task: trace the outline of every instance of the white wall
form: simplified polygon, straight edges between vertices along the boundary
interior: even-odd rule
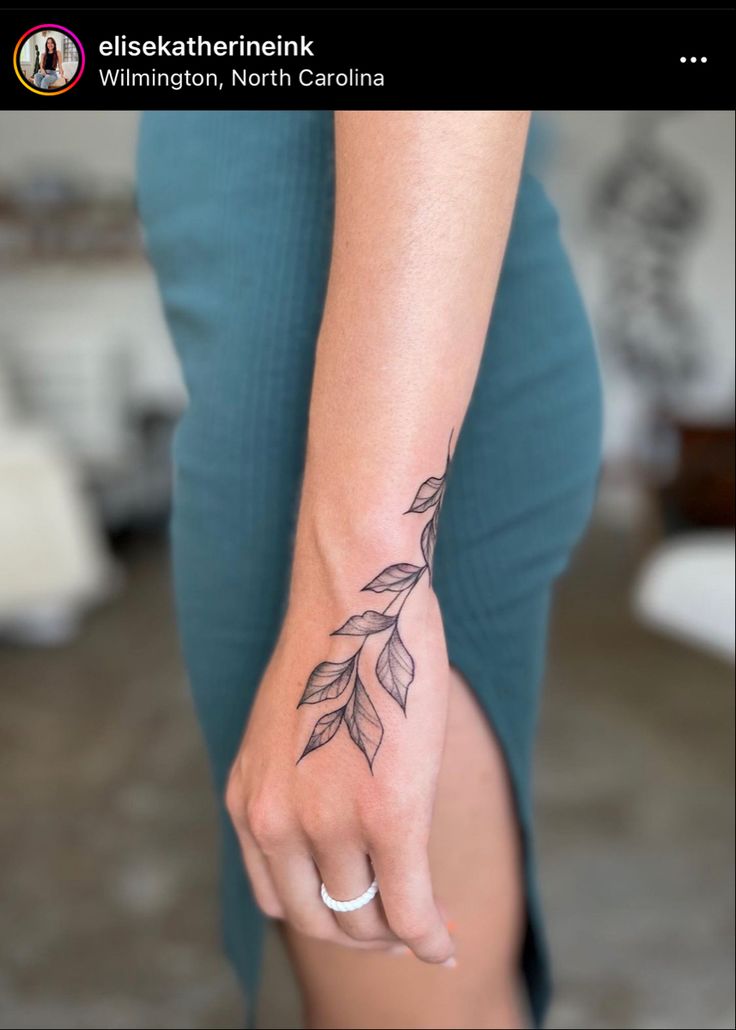
[[[672,112],[657,125],[656,133],[662,147],[691,171],[702,190],[705,204],[703,219],[686,254],[685,287],[702,330],[698,344],[706,357],[707,375],[694,392],[695,414],[731,419],[733,410],[734,372],[734,115],[728,111]],[[599,240],[588,223],[589,207],[594,183],[621,146],[626,111],[571,111],[545,114],[554,134],[545,182],[561,213],[563,229],[585,297],[593,315],[603,294],[605,269],[600,260]]]
[[[134,150],[139,112],[129,111],[78,111],[48,110],[30,112],[0,111],[0,124],[4,144],[0,149],[0,177],[20,175],[37,158],[47,158],[49,141],[53,140],[60,168],[81,172],[86,177],[101,177],[132,182],[134,171]]]

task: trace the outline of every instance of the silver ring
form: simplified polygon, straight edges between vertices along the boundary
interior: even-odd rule
[[[359,896],[351,900],[341,901],[335,899],[330,896],[323,882],[320,891],[322,900],[327,907],[336,912],[351,912],[359,909],[371,902],[378,892],[378,884],[375,878],[368,888]]]

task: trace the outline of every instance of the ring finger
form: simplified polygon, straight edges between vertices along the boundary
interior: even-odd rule
[[[299,933],[346,946],[368,948],[377,946],[370,942],[365,942],[352,938],[337,923],[332,912],[324,904],[320,895],[320,877],[314,862],[309,854],[305,851],[286,855],[272,855],[267,858],[270,875],[284,910],[286,921]]]
[[[321,854],[318,847],[315,851],[315,858],[321,878],[331,898],[341,901],[359,897],[373,881],[375,875],[367,855],[357,850],[337,853]],[[399,940],[389,926],[384,914],[379,893],[372,900],[357,910],[350,912],[332,912],[338,925],[352,938],[359,941],[369,941],[395,943]]]

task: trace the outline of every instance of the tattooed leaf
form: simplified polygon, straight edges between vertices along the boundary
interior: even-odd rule
[[[403,642],[396,627],[379,655],[376,666],[376,674],[379,681],[384,688],[397,702],[405,712],[408,689],[413,680],[415,668],[413,659]]]
[[[440,500],[444,484],[444,477],[429,477],[420,487],[409,509],[405,513],[413,512],[422,513],[426,511]]]
[[[354,690],[345,708],[345,722],[351,737],[364,754],[372,771],[373,763],[383,736],[383,726],[376,710],[358,675],[356,675],[356,682]]]
[[[389,566],[385,569],[362,589],[378,592],[392,591],[401,592],[414,584],[422,572],[422,568],[408,563],[400,563]]]
[[[316,749],[321,747],[332,739],[338,730],[346,711],[346,705],[340,708],[324,715],[316,722],[306,746],[299,760],[300,761],[308,754]]]
[[[303,694],[297,707],[303,704],[312,704],[339,697],[349,684],[355,663],[355,654],[345,661],[341,662],[322,662],[314,669],[310,676]]]
[[[348,635],[363,636],[383,631],[395,623],[397,617],[369,610],[360,615],[351,616],[338,630],[333,631],[332,635]]]
[[[423,528],[421,539],[421,548],[431,577],[432,567],[437,535],[436,520],[434,516]]]

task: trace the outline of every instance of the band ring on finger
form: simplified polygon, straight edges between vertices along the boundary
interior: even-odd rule
[[[327,907],[336,912],[353,912],[365,906],[370,903],[379,891],[377,880],[375,878],[368,888],[360,895],[353,899],[341,901],[331,897],[326,888],[324,881],[321,885],[320,893],[322,900]]]

